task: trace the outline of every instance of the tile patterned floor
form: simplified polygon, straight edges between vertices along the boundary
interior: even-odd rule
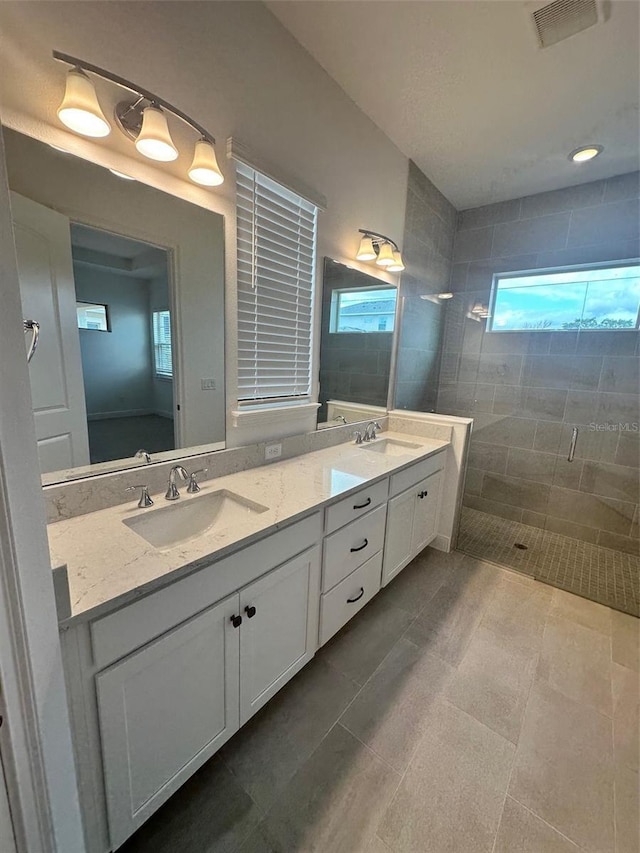
[[[458,548],[469,555],[515,569],[544,582],[635,616],[640,616],[640,557],[584,542],[551,532],[465,507],[463,511],[459,535]],[[515,548],[514,543],[526,544],[527,550]]]
[[[640,622],[635,618],[457,552],[448,555],[428,549],[394,580],[134,836],[120,853],[639,853],[638,773],[639,769]]]

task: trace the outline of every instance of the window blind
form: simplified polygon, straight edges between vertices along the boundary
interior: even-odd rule
[[[172,378],[173,374],[172,369],[172,357],[171,336],[170,311],[158,311],[152,313],[153,328],[154,367],[156,375],[165,378]]]
[[[238,331],[238,399],[246,404],[299,400],[309,397],[311,389],[312,314],[316,258],[317,219],[318,207],[245,164],[237,162]]]

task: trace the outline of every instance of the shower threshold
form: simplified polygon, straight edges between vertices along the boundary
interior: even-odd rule
[[[471,556],[513,569],[546,583],[635,616],[640,616],[640,557],[610,549],[465,507],[462,512],[457,549]]]

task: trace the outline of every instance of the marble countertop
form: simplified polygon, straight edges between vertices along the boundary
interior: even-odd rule
[[[102,615],[210,563],[350,494],[365,485],[400,470],[449,446],[450,442],[385,431],[376,441],[388,438],[410,442],[420,447],[401,449],[398,456],[372,452],[367,445],[357,446],[350,442],[293,458],[202,482],[200,494],[190,495],[181,487],[180,505],[217,491],[227,490],[268,508],[264,512],[248,514],[233,525],[215,524],[203,533],[170,548],[156,549],[124,522],[135,516],[169,506],[162,495],[154,495],[155,505],[147,509],[138,509],[135,501],[51,524],[48,533],[52,565],[56,567],[66,564],[71,614],[61,621],[61,626]]]

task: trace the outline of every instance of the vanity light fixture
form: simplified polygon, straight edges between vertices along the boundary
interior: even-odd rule
[[[453,298],[454,294],[451,292],[443,292],[437,294],[439,300],[447,300]]]
[[[369,230],[359,229],[362,236],[356,259],[363,261],[375,260],[375,263],[390,272],[399,272],[405,269],[398,245],[389,237]]]
[[[593,159],[603,151],[603,145],[588,145],[586,146],[582,146],[572,151],[568,156],[569,160],[575,163],[579,163],[586,162]]]
[[[135,148],[145,157],[162,162],[170,162],[178,158],[178,151],[171,137],[164,112],[153,103],[143,110],[141,128],[135,141]]]
[[[81,135],[96,138],[104,137],[110,134],[111,128],[99,104],[94,86],[91,80],[79,66],[75,65],[68,73],[64,98],[57,112],[60,121],[71,130]]]
[[[54,50],[53,58],[72,67],[68,73],[65,95],[57,114],[63,124],[73,131],[82,135],[95,137],[107,136],[112,130],[100,106],[90,74],[114,84],[131,95],[117,103],[114,113],[115,123],[119,130],[134,142],[137,151],[145,157],[162,162],[169,162],[179,158],[179,152],[171,136],[167,116],[178,119],[195,131],[198,137],[195,143],[193,160],[188,172],[189,178],[197,184],[207,187],[219,186],[224,180],[215,155],[215,139],[208,131],[185,113],[160,97],[130,81],[92,64]],[[120,173],[121,177],[131,178]]]

